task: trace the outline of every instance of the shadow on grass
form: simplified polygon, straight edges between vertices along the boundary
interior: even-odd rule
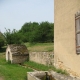
[[[0,48],[0,53],[2,53],[6,51],[6,47],[2,47],[4,48]]]

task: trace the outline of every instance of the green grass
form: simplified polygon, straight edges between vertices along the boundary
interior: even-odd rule
[[[25,62],[25,65],[30,67],[39,71],[47,71],[52,70],[58,73],[64,74],[68,75],[67,71],[65,70],[58,69],[53,66],[48,66],[41,64],[36,63],[31,61],[27,62]]]
[[[28,61],[30,62],[25,62],[25,65],[30,67],[39,71],[46,71],[50,69],[51,68],[42,64],[39,64],[34,62]]]
[[[52,43],[32,43],[34,44],[29,43],[25,43],[25,44],[30,52],[36,51],[37,52],[43,52],[44,51],[49,52],[53,51],[54,47],[53,48],[54,44]]]
[[[27,67],[30,67],[39,71],[46,71],[53,70],[58,73],[64,74],[68,74],[67,73],[64,69],[64,71],[60,69],[57,69],[53,66],[46,66],[42,64],[39,64],[34,62],[28,61],[30,62],[25,62],[24,65],[28,66],[25,68],[17,64],[10,64],[8,61],[7,63],[5,59],[6,55],[5,57],[5,52],[6,48],[4,46],[4,48],[0,50],[0,77],[4,78],[2,79],[5,80],[26,80],[27,78],[27,72],[34,71],[31,69]],[[34,44],[26,43],[25,44],[27,47],[29,51],[41,51],[39,52],[44,51],[53,51],[53,43],[38,43]]]
[[[7,62],[6,62],[5,58],[5,54],[1,53],[0,54],[0,77],[1,75],[4,79],[5,80],[26,80],[27,78],[27,72],[34,71],[32,69],[26,68],[23,67],[17,64],[11,64]]]

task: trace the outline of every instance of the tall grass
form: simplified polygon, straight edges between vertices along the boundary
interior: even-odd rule
[[[27,78],[27,74],[26,73],[34,70],[27,68],[25,68],[17,64],[11,64],[7,62],[6,62],[5,58],[5,54],[1,53],[3,54],[0,54],[0,77],[1,75],[4,79],[5,80],[26,80]]]
[[[25,65],[30,67],[36,70],[41,71],[47,71],[52,70],[58,73],[69,75],[68,74],[66,70],[57,69],[56,67],[52,66],[48,66],[41,64],[30,61],[29,62],[25,62]]]
[[[51,68],[42,64],[40,64],[30,61],[26,62],[25,61],[25,65],[34,69],[40,71],[46,71],[50,69]]]
[[[34,51],[38,52],[42,52],[45,51],[49,52],[53,51],[54,47],[53,48],[54,44],[52,43],[35,43],[33,44],[29,43],[25,43],[25,44],[30,52],[36,52]]]

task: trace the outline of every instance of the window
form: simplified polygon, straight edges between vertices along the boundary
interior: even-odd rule
[[[80,13],[77,13],[75,18],[76,24],[76,51],[78,55],[80,52]]]

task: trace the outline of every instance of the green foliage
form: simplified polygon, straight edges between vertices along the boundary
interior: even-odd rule
[[[0,49],[0,53],[4,53],[6,50],[6,46],[5,46],[1,48]]]
[[[54,36],[53,32],[54,34],[54,24],[52,23],[50,23],[46,21],[45,22],[37,23],[38,22],[34,22],[30,23],[32,22],[25,23],[19,31],[17,31],[14,29],[11,31],[10,29],[6,29],[6,32],[4,34],[6,40],[6,44],[21,44],[23,42],[28,42],[32,43],[43,42],[41,43],[48,42],[53,42]]]
[[[54,30],[54,24],[53,23],[45,22],[38,23],[36,22],[32,22],[34,23],[28,22],[30,23],[26,23],[24,24],[19,32],[23,35],[23,42],[28,42],[32,43],[39,42],[53,42],[54,36],[53,34]]]
[[[37,70],[42,71],[47,71],[52,70],[58,73],[69,75],[66,70],[58,69],[56,67],[52,66],[48,66],[34,62],[30,61],[29,62],[25,62],[25,65]]]
[[[54,49],[54,44],[52,43],[30,43],[29,42],[25,43],[25,44],[30,52],[36,52],[34,51],[39,52],[52,52]]]
[[[6,32],[4,34],[6,41],[7,44],[21,44],[22,42],[21,38],[21,34],[19,33],[17,33],[19,32],[14,29],[13,29],[12,33],[10,29],[7,30],[6,28]]]
[[[27,80],[27,74],[26,73],[34,70],[27,68],[25,68],[17,64],[10,64],[10,62],[7,63],[5,59],[5,54],[2,54],[1,52],[0,57],[0,78],[2,75],[4,79],[2,80]]]
[[[40,22],[40,26],[38,32],[38,33],[40,36],[41,43],[42,42],[53,42],[53,29],[54,25],[53,27],[52,23],[46,22],[42,22],[41,24]]]
[[[29,22],[25,23],[19,31],[17,31],[14,29],[11,31],[10,29],[6,29],[6,32],[4,33],[7,45],[8,44],[21,44],[23,42],[37,43],[52,42],[53,42],[54,36],[53,32],[54,34],[54,24],[52,23],[50,23],[46,21],[44,22],[39,23],[35,22]]]
[[[3,45],[4,47],[4,40],[0,38],[0,49]]]
[[[30,62],[25,62],[25,65],[30,67],[39,71],[44,70],[42,71],[46,71],[50,69],[51,68],[42,64],[34,63],[36,62],[28,61]]]
[[[0,48],[4,46],[5,42],[5,39],[2,33],[0,31]]]
[[[52,52],[54,48],[52,47],[48,47],[45,49],[49,52]]]
[[[58,69],[56,69],[56,72],[59,73],[69,75],[66,70]]]

